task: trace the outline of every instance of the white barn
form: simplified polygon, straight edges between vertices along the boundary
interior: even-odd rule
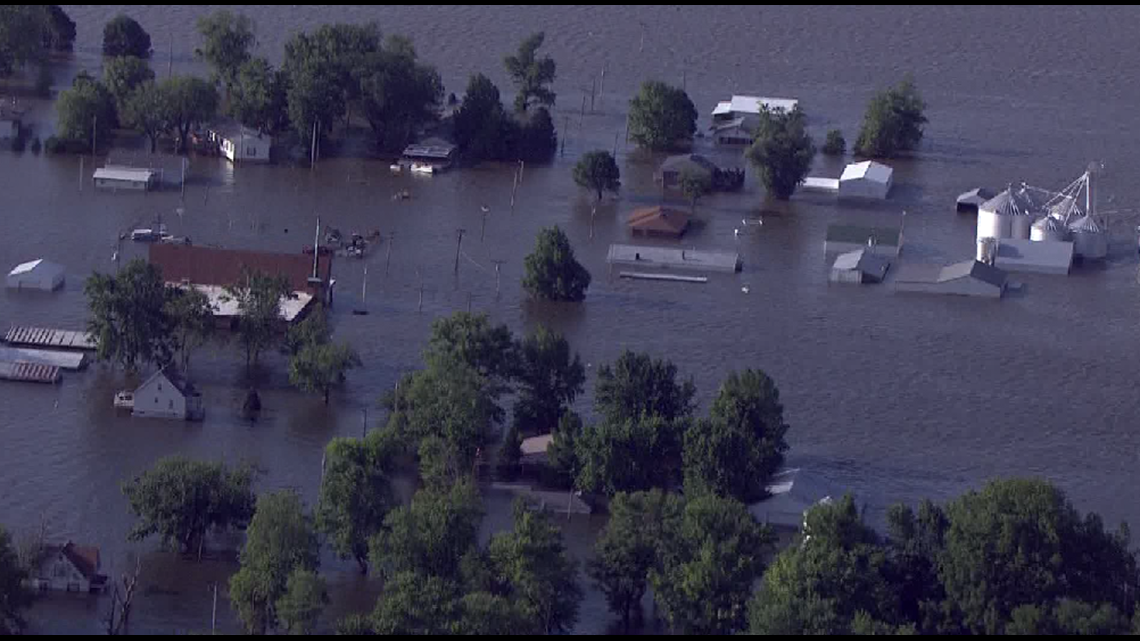
[[[893,178],[893,169],[886,165],[873,161],[865,161],[857,163],[853,163],[846,166],[839,180],[838,193],[839,197],[846,197],[876,199],[885,199],[892,186]]]
[[[48,545],[44,546],[29,573],[28,583],[32,589],[40,591],[56,590],[70,592],[93,592],[105,590],[107,577],[99,573],[100,565],[100,549],[92,546],[79,546],[69,541],[64,545]]]
[[[269,162],[271,149],[273,141],[271,136],[237,123],[224,123],[210,128],[209,133],[211,140],[217,143],[220,154],[232,162]]]
[[[41,258],[19,264],[9,272],[6,282],[7,288],[12,289],[49,291],[54,291],[63,285],[65,276],[63,266]]]
[[[171,368],[165,368],[156,372],[134,391],[133,416],[191,420],[200,420],[204,414],[201,395],[183,378]]]

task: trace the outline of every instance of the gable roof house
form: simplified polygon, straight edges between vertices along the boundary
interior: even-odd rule
[[[42,591],[55,590],[71,592],[92,592],[105,590],[107,577],[98,572],[100,568],[100,554],[98,546],[80,546],[70,541],[63,545],[45,545],[31,571],[28,582],[33,589]]]
[[[204,412],[201,394],[182,376],[173,367],[167,367],[156,372],[136,389],[134,393],[133,415],[141,417],[169,418],[183,420],[201,420],[204,416]]]
[[[720,101],[712,112],[713,124],[711,130],[715,141],[721,144],[751,144],[760,121],[760,115],[765,108],[771,111],[792,111],[797,107],[798,101],[794,99],[774,98],[751,96],[733,95],[729,101]]]

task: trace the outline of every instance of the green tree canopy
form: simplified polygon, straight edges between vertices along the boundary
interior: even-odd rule
[[[412,572],[402,572],[394,576],[388,581],[372,615],[373,630],[379,635],[440,635],[453,634],[455,625],[461,619],[460,586],[451,580],[439,577],[418,575]]]
[[[247,271],[241,281],[226,287],[226,295],[237,302],[239,311],[238,333],[240,343],[245,350],[247,368],[251,362],[257,362],[260,352],[272,346],[278,338],[278,330],[281,314],[281,299],[289,293],[289,283],[284,276],[273,276],[259,272],[255,273]]]
[[[374,23],[361,24],[324,24],[311,33],[300,32],[286,42],[283,68],[288,79],[287,99],[289,120],[304,140],[308,140],[315,122],[319,124],[323,136],[331,132],[334,122],[345,115],[349,104],[361,97],[360,80],[367,60],[382,51],[382,40],[378,26]]]
[[[921,142],[924,126],[928,121],[924,113],[926,106],[911,78],[907,77],[896,86],[875,95],[868,105],[855,147],[855,154],[876,158],[889,158],[901,151],[913,150]]]
[[[503,324],[493,325],[488,315],[465,312],[456,312],[450,316],[438,318],[433,322],[427,347],[424,351],[424,360],[428,363],[439,361],[458,361],[464,363],[497,388],[505,388],[518,369],[518,353],[510,330]]]
[[[203,41],[201,47],[195,50],[196,55],[207,62],[212,68],[215,82],[221,82],[229,91],[236,82],[239,69],[251,58],[250,50],[256,45],[255,26],[253,21],[242,13],[235,14],[227,10],[220,10],[198,18],[197,30]]]
[[[771,477],[783,463],[784,455],[788,448],[785,437],[788,427],[783,418],[783,409],[775,382],[762,371],[748,369],[740,373],[732,372],[722,385],[714,401],[707,421],[701,421],[685,435],[684,465],[686,491],[710,491],[725,496],[730,496],[747,504],[764,497],[766,487]]]
[[[113,361],[134,372],[141,363],[165,364],[170,359],[170,322],[166,312],[166,304],[169,296],[159,269],[141,259],[133,259],[114,276],[95,273],[86,280],[85,289],[91,318],[88,323],[88,331],[97,342],[96,355],[101,360]]]
[[[832,129],[827,132],[825,143],[821,149],[825,155],[836,156],[842,156],[846,150],[846,141],[842,134],[841,130],[837,129]]]
[[[43,36],[51,24],[43,5],[0,5],[0,78],[5,78],[28,63],[42,60],[44,47]]]
[[[191,352],[204,344],[214,329],[214,310],[207,296],[197,289],[190,287],[183,288],[168,288],[164,311],[172,328],[171,341],[172,350],[179,356],[179,363],[184,371],[188,368]]]
[[[810,169],[816,152],[814,144],[806,131],[804,114],[797,107],[790,112],[782,110],[772,111],[764,109],[752,146],[747,150],[746,155],[756,168],[768,193],[781,200],[789,199]]]
[[[709,174],[689,170],[685,170],[681,175],[680,180],[680,185],[683,196],[690,201],[691,211],[695,213],[695,209],[697,201],[712,190],[712,180]]]
[[[247,531],[247,538],[240,555],[241,569],[230,578],[230,599],[248,633],[262,633],[276,626],[278,621],[277,603],[288,591],[288,579],[296,569],[315,570],[319,563],[319,544],[299,496],[294,491],[281,491],[259,496],[254,514]]]
[[[443,85],[439,74],[433,66],[418,62],[414,47],[409,39],[398,36],[390,36],[385,43],[383,50],[368,57],[360,74],[361,94],[363,112],[374,132],[378,146],[385,150],[399,150],[411,142],[421,127],[435,121],[438,115],[437,111],[443,96]]]
[[[288,78],[282,71],[274,69],[265,58],[257,57],[245,61],[236,70],[233,81],[229,87],[228,114],[246,126],[263,132],[276,133],[286,128],[288,121],[288,107],[287,98]]]
[[[558,424],[562,415],[584,389],[585,371],[578,355],[572,351],[566,338],[539,325],[518,344],[519,363],[517,377],[519,388],[518,397],[513,410],[514,425],[522,433],[545,433],[553,430]]]
[[[484,74],[476,74],[470,77],[462,103],[453,118],[453,133],[456,144],[470,159],[498,159],[505,158],[511,122],[502,105],[498,88]]]
[[[22,584],[27,577],[27,572],[20,562],[11,537],[7,530],[0,526],[0,635],[14,635],[22,632],[26,624],[22,612],[32,604],[32,596]]]
[[[172,128],[172,108],[168,92],[161,86],[153,82],[146,82],[130,93],[121,106],[119,116],[121,124],[146,135],[150,142],[150,153],[156,152],[158,137]]]
[[[407,572],[458,580],[460,572],[460,561],[476,544],[479,525],[484,516],[478,491],[470,481],[464,481],[448,488],[419,490],[413,497],[410,506],[397,508],[387,515],[383,527],[370,541],[372,565],[382,568],[388,577]]]
[[[775,540],[770,529],[755,522],[743,504],[713,495],[705,495],[686,501],[680,518],[665,528],[659,563],[650,573],[650,582],[664,619],[674,631],[686,634],[733,634],[745,629],[747,620],[747,603],[755,580],[763,572],[763,556]]]
[[[297,635],[312,635],[322,612],[329,601],[325,581],[315,571],[297,566],[288,577],[285,592],[278,600],[275,605],[278,618],[287,632]]]
[[[91,151],[93,134],[96,146],[105,146],[109,141],[112,128],[116,120],[114,98],[103,84],[81,73],[75,80],[72,87],[59,93],[56,106],[57,112],[57,136],[70,144],[73,148],[84,151]]]
[[[540,31],[530,36],[521,43],[516,54],[504,57],[504,64],[518,90],[515,101],[515,111],[526,111],[532,102],[539,105],[554,106],[556,95],[546,86],[554,82],[556,71],[556,62],[549,56],[538,56],[537,52],[544,42],[545,34]]]
[[[600,415],[619,421],[657,415],[669,421],[690,416],[694,408],[695,386],[690,379],[677,382],[677,368],[671,361],[653,358],[647,354],[624,350],[612,366],[605,363],[599,367],[595,392],[595,407]]]
[[[579,159],[573,169],[573,179],[577,185],[596,193],[597,201],[601,201],[604,191],[617,192],[620,186],[620,171],[613,156],[609,152],[602,150],[587,153]]]
[[[326,311],[321,307],[317,307],[309,313],[299,322],[290,325],[286,331],[282,346],[282,351],[285,355],[294,356],[301,352],[306,346],[326,344],[331,340],[332,330],[328,323]]]
[[[396,504],[391,485],[395,453],[393,444],[384,432],[374,430],[363,440],[340,438],[333,439],[325,448],[325,464],[315,516],[316,529],[327,536],[334,551],[342,558],[353,558],[359,563],[362,572],[368,572],[368,538],[381,529],[385,517]]]
[[[347,343],[326,343],[322,344],[308,344],[290,360],[289,371],[289,382],[302,391],[323,394],[324,404],[328,404],[331,390],[333,386],[343,382],[347,371],[362,364],[357,352]]]
[[[548,634],[569,632],[577,620],[579,604],[583,594],[578,582],[576,564],[566,551],[562,541],[561,533],[545,513],[528,510],[521,502],[516,502],[514,512],[514,525],[512,531],[495,534],[488,548],[488,556],[493,577],[502,595],[518,603],[527,618],[536,621],[538,628]]]
[[[138,22],[124,14],[119,14],[106,24],[104,29],[102,50],[104,56],[112,57],[123,56],[133,56],[139,58],[148,58],[151,53],[151,38]]]
[[[587,426],[575,440],[575,445],[579,470],[576,487],[587,492],[597,492],[612,496],[618,492],[631,492],[660,488],[669,489],[677,486],[681,478],[683,439],[688,423],[687,419],[667,419],[657,415],[646,415],[636,418],[604,418],[598,422]]]
[[[547,473],[544,482],[549,485],[563,489],[570,489],[576,482],[581,471],[576,444],[584,429],[581,418],[573,411],[567,410],[560,417],[557,427],[553,432],[553,437],[547,449]]]
[[[625,631],[629,633],[632,613],[640,613],[640,605],[647,588],[649,572],[656,564],[666,528],[675,526],[672,522],[679,518],[682,502],[676,495],[665,494],[658,489],[645,492],[617,493],[609,505],[610,519],[595,545],[595,555],[588,566],[588,572],[598,588],[605,594],[610,611],[621,617]]]
[[[254,473],[253,467],[243,466],[231,470],[221,463],[207,463],[175,456],[161,459],[153,467],[123,485],[123,492],[139,522],[132,528],[129,538],[138,541],[157,533],[165,545],[177,544],[182,552],[196,552],[200,561],[205,536],[212,529],[220,530],[247,525],[253,513],[254,496],[251,490]]]
[[[539,231],[535,250],[524,259],[525,274],[522,283],[524,289],[533,297],[547,300],[576,302],[584,300],[586,292],[591,281],[590,273],[576,260],[568,236],[556,225]]]
[[[145,60],[131,56],[119,56],[104,60],[103,82],[115,101],[120,111],[131,93],[144,84],[154,80],[155,76],[154,72]]]
[[[189,76],[173,76],[163,81],[162,86],[170,102],[170,122],[173,129],[178,134],[179,152],[187,149],[190,130],[196,125],[206,123],[215,117],[219,103],[219,97],[215,86],[200,78]]]
[[[43,28],[43,48],[58,52],[72,51],[76,34],[76,24],[59,5],[46,5],[47,18]]]
[[[692,138],[696,130],[697,111],[687,94],[682,90],[658,81],[647,81],[642,85],[638,94],[631,100],[629,118],[629,135],[638,145],[654,151],[662,151],[674,149],[681,143]]]

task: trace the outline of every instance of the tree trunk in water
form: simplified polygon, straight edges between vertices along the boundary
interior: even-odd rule
[[[153,154],[156,152],[157,136],[157,132],[156,134],[149,136],[151,145],[150,146],[150,153]]]
[[[204,538],[204,534],[198,537],[197,561],[200,563],[201,562],[203,545]]]
[[[356,559],[360,567],[361,573],[363,575],[367,575],[368,571],[368,566],[367,557],[358,555]]]
[[[324,389],[324,404],[327,406],[329,403],[330,392],[330,388],[326,386]]]

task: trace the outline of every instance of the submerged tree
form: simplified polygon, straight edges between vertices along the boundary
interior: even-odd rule
[[[57,137],[68,145],[69,150],[86,152],[92,149],[93,143],[96,147],[105,146],[109,140],[116,117],[114,98],[102,83],[81,72],[71,87],[60,92],[56,105],[57,113]]]
[[[44,56],[44,32],[48,24],[48,19],[42,5],[2,5],[0,9],[0,78],[7,78],[17,69],[27,64],[41,61]]]
[[[683,90],[658,81],[646,81],[642,86],[638,94],[631,100],[629,118],[629,135],[638,145],[654,151],[661,151],[676,148],[679,144],[692,138],[696,130],[697,111],[691,100]]]
[[[897,85],[874,96],[868,105],[855,147],[856,154],[876,158],[889,158],[901,151],[909,151],[917,147],[923,136],[923,127],[928,121],[924,113],[926,106],[911,78],[907,77]]]
[[[102,50],[104,56],[112,57],[119,56],[131,56],[139,58],[146,58],[150,56],[151,50],[151,38],[138,22],[124,14],[119,14],[106,24],[104,29]]]
[[[601,201],[604,191],[617,192],[620,186],[620,171],[613,157],[609,152],[601,150],[586,153],[577,163],[573,169],[573,179],[577,185],[596,193],[597,202]]]
[[[185,151],[188,146],[190,130],[196,125],[208,122],[216,115],[219,103],[219,98],[216,88],[208,82],[199,78],[188,76],[175,76],[163,81],[162,86],[168,97],[169,102],[171,127],[178,135],[178,151]]]
[[[46,5],[47,18],[43,28],[43,48],[58,52],[72,51],[76,33],[76,24],[59,5]]]
[[[308,344],[290,360],[289,373],[290,383],[303,391],[323,394],[324,404],[328,404],[332,387],[344,381],[347,371],[362,364],[359,356],[353,348],[347,343]]]
[[[25,589],[24,582],[28,575],[27,568],[20,562],[11,537],[7,530],[0,526],[0,634],[5,635],[21,634],[26,624],[22,612],[32,604],[32,594]]]
[[[288,122],[287,105],[287,95],[288,79],[282,71],[274,69],[265,58],[257,57],[245,61],[236,70],[233,82],[229,86],[228,114],[246,126],[263,132],[276,133],[286,128]]]
[[[154,72],[146,61],[132,56],[120,56],[104,60],[103,83],[114,99],[119,110],[122,111],[125,103],[131,93],[144,84],[154,80],[155,76]]]
[[[225,86],[227,91],[231,90],[237,79],[238,71],[251,57],[250,50],[256,45],[255,26],[252,20],[243,14],[235,14],[227,10],[220,10],[208,15],[199,17],[196,28],[203,40],[202,47],[195,49],[195,54],[211,66],[215,83],[219,82]]]
[[[363,440],[337,437],[327,445],[325,451],[325,464],[315,516],[315,529],[326,535],[335,553],[342,558],[355,558],[363,574],[368,571],[368,539],[382,528],[385,517],[397,503],[391,487],[391,477],[394,471],[392,459],[395,452],[395,444],[384,433],[373,431]]]
[[[556,70],[556,62],[549,56],[538,57],[537,52],[544,42],[545,34],[540,31],[530,36],[521,43],[516,54],[507,56],[504,60],[505,67],[518,89],[515,101],[515,111],[525,112],[532,103],[545,106],[554,106],[556,94],[546,86],[554,82]]]
[[[436,120],[438,108],[443,98],[443,85],[439,74],[433,66],[421,63],[410,40],[399,36],[388,37],[382,50],[366,59],[360,77],[362,110],[374,132],[379,148],[389,150],[401,149],[414,138],[420,128]]]
[[[792,195],[809,171],[816,152],[814,144],[806,131],[804,114],[797,107],[790,112],[782,110],[771,111],[765,108],[762,113],[759,127],[752,146],[745,152],[756,168],[767,191],[777,199],[786,200]]]
[[[156,152],[158,137],[172,129],[172,106],[169,93],[164,87],[152,82],[146,82],[129,94],[121,106],[119,116],[121,124],[146,135],[150,143],[150,153]]]
[[[413,572],[426,576],[435,576],[455,580],[460,578],[461,559],[476,546],[479,525],[484,514],[478,492],[471,481],[463,481],[449,488],[421,489],[413,497],[410,506],[396,508],[385,518],[384,525],[370,541],[372,563],[390,577],[405,572]]]
[[[302,567],[296,567],[287,579],[285,594],[278,599],[275,605],[278,618],[287,632],[296,635],[312,635],[317,622],[329,600],[325,580],[312,570]]]
[[[214,329],[214,309],[206,295],[193,287],[168,288],[168,297],[164,309],[172,329],[171,340],[172,349],[179,357],[179,364],[185,371],[188,367],[191,353],[197,348],[204,344]]]
[[[548,330],[540,325],[518,344],[519,366],[517,376],[519,390],[513,413],[514,424],[520,433],[543,433],[553,430],[558,424],[563,413],[583,390],[585,379],[585,370],[578,355],[572,352],[568,342],[562,335]]]
[[[170,360],[170,318],[166,312],[168,293],[159,268],[140,259],[134,259],[113,276],[95,273],[85,282],[85,291],[91,316],[87,330],[96,340],[96,354],[99,359],[116,362],[129,371],[136,371],[141,364],[149,363],[164,364]]]
[[[281,314],[280,309],[282,298],[289,294],[289,283],[284,276],[272,276],[259,272],[255,273],[247,271],[240,282],[226,288],[227,296],[237,301],[239,312],[238,330],[240,342],[245,350],[247,367],[256,362],[260,353],[273,344],[277,337]]]
[[[682,194],[690,202],[691,212],[695,214],[695,208],[698,200],[712,190],[712,179],[708,174],[689,170],[685,170],[680,177],[680,186]]]
[[[522,283],[525,290],[534,297],[547,300],[577,302],[583,300],[591,279],[590,273],[575,259],[574,252],[565,234],[557,225],[540,231],[537,240],[535,250],[524,259],[525,274]]]
[[[604,364],[599,368],[595,394],[595,406],[600,414],[617,420],[634,419],[646,416],[659,416],[667,420],[689,417],[694,408],[695,385],[690,380],[677,381],[677,368],[671,361],[653,358],[648,354],[625,350],[612,365]]]

